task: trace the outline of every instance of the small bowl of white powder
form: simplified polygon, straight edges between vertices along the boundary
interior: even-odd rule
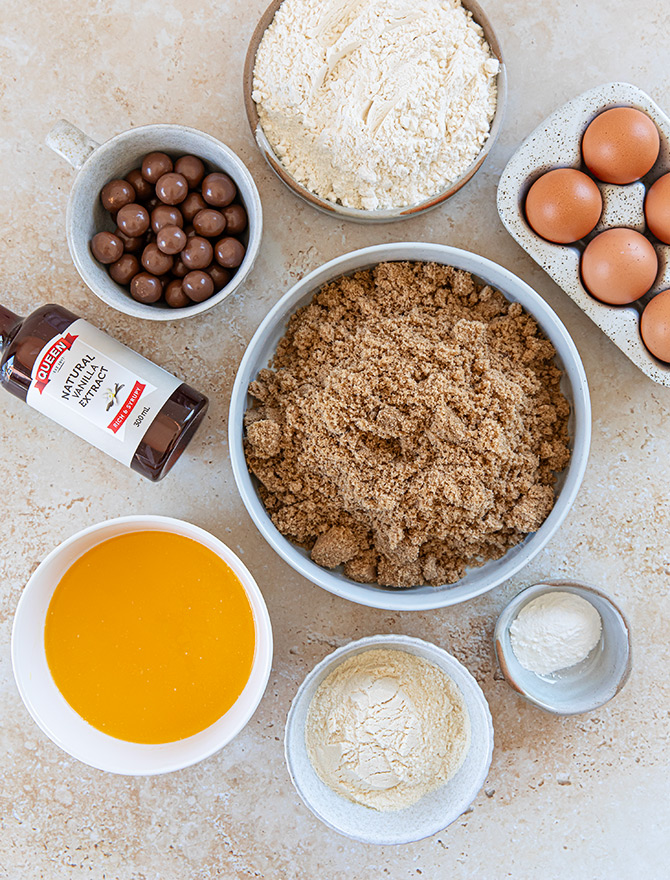
[[[597,709],[615,696],[627,681],[631,667],[631,651],[628,625],[621,611],[605,594],[593,587],[568,581],[551,580],[522,590],[505,608],[497,621],[494,638],[498,662],[509,685],[528,701],[549,712],[561,715],[579,714]]]
[[[246,111],[255,140],[270,167],[292,191],[319,210],[358,222],[384,222],[411,217],[436,207],[460,189],[477,171],[493,146],[501,127],[506,97],[506,74],[499,43],[486,16],[475,0],[364,0],[356,3],[315,0],[274,0],[262,17],[252,37],[245,62],[244,87]]]
[[[330,654],[309,673],[293,700],[286,723],[285,750],[289,774],[304,804],[326,825],[345,836],[368,843],[383,845],[401,844],[419,840],[443,830],[467,809],[485,782],[492,756],[493,730],[488,704],[477,682],[460,662],[441,648],[422,640],[401,635],[378,635],[354,641]]]

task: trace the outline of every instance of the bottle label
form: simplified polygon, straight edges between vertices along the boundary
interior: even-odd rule
[[[63,334],[54,336],[43,348],[34,363],[26,403],[122,463],[129,465],[142,438],[164,404],[182,382],[170,374],[82,319],[76,319]]]

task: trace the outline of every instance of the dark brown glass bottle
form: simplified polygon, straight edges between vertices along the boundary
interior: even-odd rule
[[[170,470],[185,448],[205,415],[208,405],[206,397],[60,306],[51,304],[41,307],[23,319],[0,305],[0,384],[10,392],[36,408],[152,481],[158,481]],[[50,382],[49,393],[44,393]]]

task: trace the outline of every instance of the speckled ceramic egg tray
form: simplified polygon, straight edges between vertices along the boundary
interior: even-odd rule
[[[670,366],[651,355],[642,342],[639,328],[640,316],[649,299],[661,290],[670,287],[670,246],[660,242],[646,230],[643,207],[646,191],[657,178],[670,171],[670,119],[645,92],[631,84],[614,82],[587,91],[559,108],[540,124],[512,156],[500,179],[497,198],[498,210],[503,223],[512,236],[618,347],[651,379],[670,387]],[[613,106],[631,106],[646,112],[658,127],[661,143],[659,156],[651,171],[640,181],[624,186],[596,182],[603,196],[603,211],[597,227],[586,239],[571,245],[553,244],[539,237],[527,224],[524,208],[527,192],[535,180],[548,170],[557,167],[573,167],[588,172],[581,159],[581,139],[588,125],[597,114]],[[594,299],[583,286],[580,271],[581,254],[589,240],[600,231],[617,226],[630,227],[648,236],[658,255],[659,271],[652,289],[636,302],[626,306],[609,306]]]

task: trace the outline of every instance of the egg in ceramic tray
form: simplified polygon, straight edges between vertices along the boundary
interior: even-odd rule
[[[614,342],[653,380],[670,386],[670,295],[661,298],[660,293],[670,288],[670,120],[643,91],[624,83],[610,83],[584,93],[557,110],[535,130],[514,155],[502,175],[498,191],[498,208],[502,221],[513,236]]]

